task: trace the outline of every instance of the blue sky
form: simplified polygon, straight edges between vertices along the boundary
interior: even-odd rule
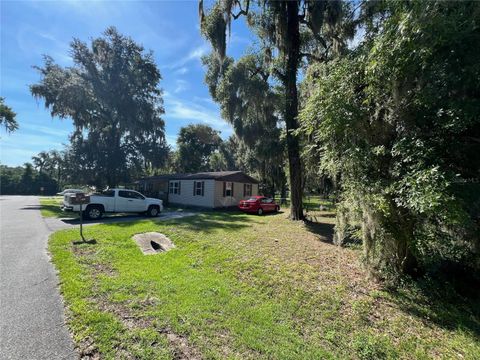
[[[39,81],[39,75],[31,66],[42,65],[42,54],[50,54],[61,66],[73,65],[69,53],[69,42],[75,37],[87,42],[92,38],[98,37],[107,27],[113,25],[122,33],[131,37],[147,49],[153,50],[155,59],[163,78],[160,85],[164,90],[166,133],[167,141],[173,145],[180,127],[193,123],[205,123],[220,131],[225,139],[232,133],[231,127],[220,118],[218,106],[212,101],[203,80],[204,72],[199,58],[210,51],[210,47],[200,35],[198,16],[198,1],[192,1],[6,1],[0,0],[1,45],[0,84],[0,94],[17,114],[20,129],[10,135],[0,129],[0,162],[4,165],[19,165],[31,160],[32,156],[43,150],[59,149],[68,142],[68,135],[73,129],[71,119],[52,118],[41,100],[33,99],[27,86]],[[253,42],[243,20],[234,22],[227,52],[229,55],[238,56]]]

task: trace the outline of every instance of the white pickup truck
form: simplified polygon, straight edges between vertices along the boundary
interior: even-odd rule
[[[152,198],[148,198],[136,191],[125,189],[109,189],[100,193],[91,195],[89,204],[82,205],[84,218],[91,219],[98,219],[102,217],[104,213],[138,213],[145,214],[152,217],[158,216],[163,209],[163,200]],[[71,203],[71,198],[72,194],[65,194],[63,202],[62,210],[67,211],[80,212],[80,205],[75,205]]]

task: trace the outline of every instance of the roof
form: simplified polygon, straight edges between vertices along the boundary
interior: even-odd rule
[[[253,183],[258,185],[259,181],[241,171],[221,171],[217,172],[202,172],[190,174],[171,174],[154,176],[147,178],[141,179],[141,181],[156,180],[201,180],[212,179],[220,181],[226,181],[246,183]]]

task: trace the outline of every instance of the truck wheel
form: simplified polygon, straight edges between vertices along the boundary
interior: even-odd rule
[[[263,215],[263,209],[261,208],[259,208],[257,212],[258,215]]]
[[[96,220],[100,219],[103,215],[103,210],[101,206],[93,205],[89,205],[85,211],[85,218],[87,219]]]
[[[158,207],[156,206],[150,206],[147,211],[147,216],[151,217],[155,217],[159,215],[160,213],[160,211]]]
[[[275,209],[275,212],[279,212],[280,210],[280,206],[277,205]]]

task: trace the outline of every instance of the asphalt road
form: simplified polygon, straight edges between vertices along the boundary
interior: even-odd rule
[[[58,289],[58,279],[46,251],[48,237],[51,232],[40,214],[38,198],[33,196],[1,196],[0,201],[0,317],[0,359],[20,359],[24,360],[59,359],[74,359],[78,358],[68,331],[65,325],[63,304]]]
[[[47,243],[49,235],[55,231],[79,226],[78,219],[69,220],[53,218],[41,218],[38,196],[0,196],[0,359],[44,360],[71,359],[78,358],[68,331],[65,324],[63,303],[58,289],[58,278],[47,254]],[[101,223],[110,223],[143,220],[143,215],[112,216],[96,221],[86,221],[85,226]],[[167,212],[154,219],[159,221],[195,215],[189,212]]]

